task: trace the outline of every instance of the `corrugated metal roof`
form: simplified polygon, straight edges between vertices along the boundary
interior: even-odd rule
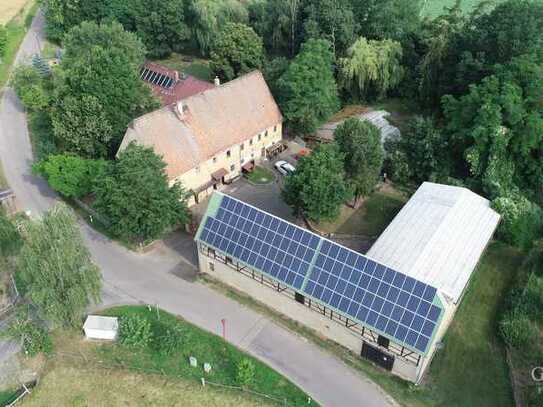
[[[489,201],[464,188],[424,182],[386,229],[368,252],[368,256],[410,276],[433,286],[457,304],[481,256],[492,236],[499,222],[499,215],[490,208]]]

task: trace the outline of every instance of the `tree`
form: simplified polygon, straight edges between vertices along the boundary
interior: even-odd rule
[[[277,86],[280,106],[289,126],[295,131],[306,134],[314,132],[318,125],[330,117],[339,107],[339,101],[337,91],[337,86],[334,79],[332,68],[334,58],[327,41],[313,39],[306,42],[299,53],[279,80]]]
[[[106,170],[107,162],[100,160],[85,159],[71,154],[61,154],[59,155],[51,155],[45,160],[36,165],[36,170],[46,178],[50,186],[56,191],[69,198],[79,198],[89,194],[93,189],[94,183],[102,177]]]
[[[538,191],[543,180],[543,168],[540,164],[540,157],[543,146],[543,108],[540,102],[540,96],[543,92],[543,65],[539,65],[528,56],[513,60],[507,67],[497,67],[497,73],[484,79],[480,84],[471,86],[469,93],[459,98],[447,96],[443,100],[443,107],[450,139],[449,151],[457,158],[463,159],[470,175],[480,181],[484,189],[491,198],[507,195],[514,185],[534,191]]]
[[[344,157],[335,144],[320,145],[311,155],[301,158],[295,173],[286,177],[283,195],[286,203],[291,206],[297,216],[302,215],[313,221],[332,220],[338,216],[341,205],[352,196],[345,179],[344,162]]]
[[[82,95],[81,97],[67,96],[57,102],[57,106],[51,111],[51,119],[56,143],[60,150],[78,154],[84,157],[93,158],[106,158],[108,154],[108,147],[110,142],[113,137],[113,131],[104,108],[101,104],[98,98],[92,95]]]
[[[351,0],[355,18],[359,26],[359,34],[367,38],[380,40],[389,39],[399,41],[407,34],[417,30],[419,26],[423,2],[420,0]]]
[[[343,53],[352,42],[355,35],[355,22],[352,8],[349,0],[320,0],[318,1],[307,1],[303,10],[303,23],[304,37],[306,40],[311,38],[320,39],[325,39],[330,42],[334,56]]]
[[[50,99],[45,87],[45,80],[34,67],[26,65],[21,65],[15,69],[12,81],[12,86],[25,108],[31,111],[37,111],[42,110],[48,107]]]
[[[381,142],[381,134],[379,129],[370,122],[361,120],[357,118],[350,118],[337,127],[334,133],[334,139],[345,158],[344,165],[346,176],[349,184],[354,194],[355,204],[360,197],[368,196],[373,190],[378,182],[381,169],[383,164],[384,154]]]
[[[119,154],[117,162],[108,168],[104,177],[95,187],[96,197],[95,207],[111,222],[112,232],[124,239],[143,241],[158,238],[169,227],[176,224],[183,224],[188,221],[189,215],[186,203],[186,195],[179,183],[169,187],[165,171],[166,163],[150,149],[132,143]]]
[[[346,88],[355,96],[365,98],[372,90],[379,97],[385,96],[388,91],[395,88],[401,81],[403,74],[403,69],[400,64],[402,56],[402,50],[401,45],[397,42],[389,40],[377,41],[372,40],[368,41],[365,38],[361,37],[348,49],[346,57],[339,60],[340,71],[340,75],[342,79],[342,86]]]
[[[115,22],[99,25],[92,22],[85,22],[73,28],[64,39],[65,51],[56,94],[55,114],[58,120],[55,129],[55,137],[66,142],[77,151],[93,158],[101,157],[106,147],[110,155],[114,155],[129,122],[134,118],[158,106],[158,102],[152,97],[149,89],[139,78],[139,67],[143,62],[145,51],[139,39],[133,34],[125,31],[120,24]],[[58,124],[65,118],[69,118],[64,126]],[[111,140],[106,146],[102,145],[107,138]],[[78,101],[73,107],[68,102]],[[95,152],[98,156],[90,156],[90,152]],[[70,137],[71,131],[75,131],[74,137]],[[88,113],[91,120],[86,124]]]
[[[6,28],[2,25],[0,25],[0,62],[4,56],[6,51],[7,41],[7,32]]]
[[[98,303],[100,296],[100,276],[98,268],[91,262],[90,254],[83,242],[75,215],[72,210],[63,204],[59,204],[45,214],[41,220],[27,222],[23,229],[25,243],[18,258],[16,273],[26,290],[25,296],[36,306],[43,317],[57,324],[74,327],[80,325],[80,319],[91,302]]]
[[[215,73],[223,79],[230,80],[241,74],[246,73],[254,69],[261,69],[263,60],[263,47],[261,38],[255,33],[253,29],[243,24],[237,23],[227,23],[220,32],[211,49],[211,66]]]
[[[414,180],[418,183],[433,179],[435,178],[436,174],[448,174],[448,166],[445,152],[447,149],[447,140],[443,134],[436,128],[434,121],[430,118],[419,116],[415,116],[409,123],[399,142],[401,149],[405,155]]]

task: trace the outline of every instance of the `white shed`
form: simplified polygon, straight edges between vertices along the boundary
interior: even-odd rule
[[[85,333],[86,339],[114,340],[117,338],[118,326],[118,317],[110,317],[93,315],[89,315],[86,320],[83,327]]]

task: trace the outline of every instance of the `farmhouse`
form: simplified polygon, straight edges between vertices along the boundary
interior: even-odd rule
[[[400,212],[366,255],[361,254],[221,193],[214,194],[195,238],[198,246],[200,271],[243,291],[271,307],[397,375],[416,383],[420,382],[448,327],[474,270],[499,221],[499,216],[489,207],[489,202],[464,188],[424,183]]]
[[[132,142],[152,147],[156,153],[162,157],[167,165],[166,172],[171,183],[181,182],[186,189],[193,193],[188,205],[196,203],[215,190],[239,177],[243,171],[250,171],[257,162],[274,154],[282,145],[282,116],[260,71],[254,71],[234,80],[183,99],[135,119],[129,126],[119,149],[119,153]]]

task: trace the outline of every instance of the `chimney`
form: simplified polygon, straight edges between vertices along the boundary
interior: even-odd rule
[[[185,118],[185,114],[188,109],[189,108],[185,105],[184,105],[182,101],[178,101],[176,104],[174,109],[175,113],[179,119],[179,120],[183,121]]]
[[[179,73],[178,71],[174,71],[174,81],[177,82],[179,81]]]
[[[214,80],[215,87],[216,86],[220,86],[220,80],[218,76],[216,76]]]

